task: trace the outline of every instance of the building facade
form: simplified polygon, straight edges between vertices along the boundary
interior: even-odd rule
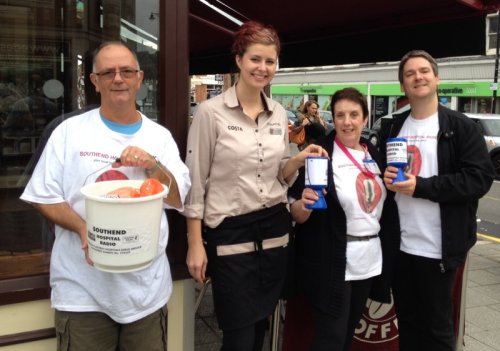
[[[137,53],[140,66],[144,73],[144,82],[136,100],[137,108],[151,119],[169,128],[179,145],[184,146],[187,135],[189,100],[188,47],[188,5],[185,1],[159,0],[20,0],[0,2],[0,106],[0,350],[54,350],[56,341],[53,325],[53,311],[50,306],[49,267],[54,234],[53,225],[46,222],[30,205],[18,200],[53,127],[71,112],[99,103],[99,99],[89,79],[92,68],[92,52],[104,41],[115,40],[124,42]],[[177,322],[169,324],[169,349],[193,350],[194,325],[194,287],[185,267],[185,235],[172,235],[169,246],[172,271],[175,281],[168,316]],[[168,213],[173,233],[185,233],[184,220],[180,214]],[[184,123],[179,124],[179,116],[185,116]]]
[[[295,69],[291,68],[281,69],[273,80],[271,91],[272,97],[287,108],[293,110],[300,109],[305,101],[312,99],[318,101],[321,110],[330,110],[330,97],[336,91],[349,86],[356,88],[367,96],[370,114],[369,127],[377,119],[396,110],[406,103],[398,81],[398,62],[382,62],[376,63],[303,68]],[[438,59],[440,83],[439,90],[440,103],[461,112],[485,113],[499,112],[500,102],[496,97],[498,74],[498,44],[497,40],[498,28],[498,14],[491,14],[486,17],[484,38],[478,40],[484,40],[486,49],[484,55],[471,57],[455,57]]]
[[[398,62],[353,65],[304,69],[283,69],[276,75],[271,88],[272,97],[288,109],[299,109],[303,103],[309,99],[317,100],[322,110],[330,110],[330,96],[336,91],[348,86],[355,87],[367,96],[370,113],[370,125],[377,119],[396,110],[406,103],[398,81]],[[440,79],[439,94],[440,103],[461,112],[487,113],[493,112],[493,103],[495,60],[495,55],[485,55],[476,57],[452,58],[438,59],[439,75]],[[495,110],[499,111],[500,101],[497,97],[495,101]]]

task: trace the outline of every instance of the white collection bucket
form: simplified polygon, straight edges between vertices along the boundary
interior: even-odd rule
[[[144,180],[112,180],[89,184],[80,189],[85,198],[86,219],[89,254],[97,269],[108,272],[129,272],[143,269],[149,266],[157,253],[161,218],[163,211],[163,198],[168,194],[168,187],[163,185],[164,190],[160,193],[148,196],[135,198],[112,198],[103,196],[117,188],[130,186],[139,189]]]

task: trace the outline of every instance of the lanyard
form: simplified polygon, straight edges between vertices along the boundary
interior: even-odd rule
[[[335,141],[337,145],[351,161],[360,171],[372,179],[375,178],[375,174],[370,171],[364,167],[361,166],[357,161],[351,154],[338,138],[336,136]],[[367,153],[366,146],[362,144],[363,148],[365,152],[365,156]]]

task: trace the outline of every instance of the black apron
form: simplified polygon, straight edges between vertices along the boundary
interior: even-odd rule
[[[286,234],[291,234],[292,223],[290,214],[284,203],[275,206],[247,214],[227,218],[216,228],[205,228],[205,237],[208,260],[208,274],[211,278],[215,309],[219,326],[223,330],[238,329],[250,325],[267,317],[272,314],[281,295],[286,274],[289,245],[262,250],[262,240],[280,237]],[[254,242],[255,251],[222,256],[217,256],[217,246],[238,244]]]

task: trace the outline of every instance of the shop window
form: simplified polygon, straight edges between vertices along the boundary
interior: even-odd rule
[[[317,100],[319,104],[319,109],[325,111],[330,111],[331,97],[332,96],[326,95],[318,95],[318,100]]]
[[[376,120],[385,115],[395,110],[395,100],[396,99],[383,96],[376,96],[372,97],[372,103],[373,109],[371,115],[373,116],[374,120]],[[391,103],[389,104],[389,99],[391,99]],[[389,107],[390,105],[390,110],[389,112]]]
[[[485,97],[483,98],[478,98],[477,101],[477,112],[480,113],[491,113],[492,109],[491,110],[492,102],[490,97]]]
[[[497,38],[497,32],[499,23],[498,19],[498,13],[495,13],[497,14],[488,15],[486,23],[487,29],[487,54],[492,55],[496,54]]]
[[[99,1],[82,0],[65,1],[37,1],[0,2],[0,20],[2,24],[0,35],[0,229],[0,282],[48,273],[52,244],[54,240],[54,226],[46,220],[28,204],[19,199],[51,132],[61,121],[74,115],[75,111],[98,106],[99,100],[88,77],[92,70],[91,53],[104,40],[120,40],[126,42],[137,54],[141,68],[144,72],[144,82],[136,101],[138,109],[153,120],[158,118],[158,54],[159,20],[150,20],[150,12],[158,13],[159,0],[125,0]]]
[[[302,107],[304,103],[304,99],[303,95],[284,95],[276,94],[272,96],[272,98],[281,104],[286,109],[297,111],[299,111]]]
[[[472,98],[466,97],[462,97],[458,98],[458,110],[459,112],[468,113],[472,112]]]
[[[451,108],[451,97],[447,96],[439,96],[439,104],[446,107]]]

